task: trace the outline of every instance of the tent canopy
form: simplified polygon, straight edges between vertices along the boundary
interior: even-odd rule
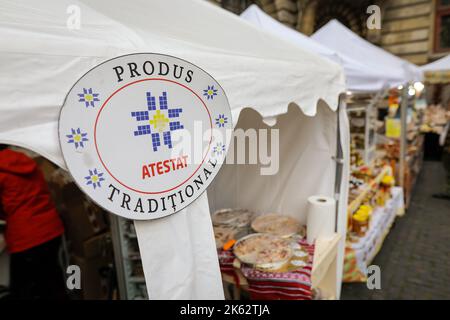
[[[292,44],[297,45],[304,50],[323,56],[341,65],[341,58],[338,53],[326,47],[295,30],[284,25],[263,11],[257,5],[253,4],[241,13],[240,17],[249,22],[260,30],[263,30],[276,36],[281,39],[283,39]]]
[[[208,71],[222,86],[227,94],[236,121],[242,107],[253,107],[264,116],[272,116],[286,112],[288,103],[293,102],[300,106],[305,114],[314,115],[318,101],[322,99],[335,111],[338,94],[345,90],[343,71],[338,65],[282,41],[249,25],[234,15],[204,1],[162,0],[157,1],[135,0],[132,4],[120,1],[97,0],[92,1],[47,0],[36,3],[20,0],[16,1],[1,1],[0,6],[0,88],[2,96],[0,103],[0,140],[7,143],[22,145],[45,156],[60,166],[64,166],[58,145],[56,126],[60,108],[69,89],[83,74],[96,65],[115,56],[136,52],[154,52],[172,55],[185,59]],[[66,25],[69,15],[64,14],[69,6],[76,4],[81,10],[81,29],[72,31]]]
[[[241,14],[241,18],[249,22],[258,28],[271,33],[277,37],[297,46],[309,52],[321,55],[341,65],[344,69],[346,79],[347,89],[353,91],[376,91],[380,90],[386,85],[399,80],[394,78],[388,73],[381,73],[376,69],[365,64],[360,60],[356,60],[343,53],[339,53],[327,47],[295,30],[284,25],[267,14],[256,5],[252,4]]]
[[[304,197],[299,199],[299,187],[312,194],[319,192],[333,196],[336,166],[331,158],[336,152],[336,138],[338,95],[346,90],[343,69],[337,64],[257,29],[236,16],[202,0],[135,0],[131,2],[104,0],[46,0],[35,2],[15,0],[0,2],[0,115],[0,142],[22,146],[36,151],[64,168],[58,140],[57,125],[59,111],[70,88],[86,72],[103,61],[120,55],[138,52],[153,52],[172,55],[194,63],[208,72],[219,82],[227,94],[232,110],[234,125],[238,123],[240,111],[249,106],[243,114],[255,112],[242,126],[257,128],[264,125],[263,120],[281,115],[285,118],[295,113],[288,130],[281,133],[284,153],[289,152],[289,159],[280,170],[282,176],[265,179],[263,187],[274,192],[292,200],[278,202],[277,208],[292,214],[307,201]],[[135,222],[150,298],[182,299],[223,298],[206,192],[189,207],[176,214],[160,220]],[[346,193],[348,178],[348,168],[344,168],[340,201],[339,231],[345,235],[346,219]],[[66,10],[73,5],[79,6],[81,14],[81,29],[68,29]],[[348,127],[342,109],[339,119],[344,157],[348,163]],[[323,170],[313,170],[314,176],[309,173],[324,159]],[[282,183],[291,166],[292,170],[288,184]],[[207,194],[215,200],[220,195],[212,191]],[[305,135],[298,142],[294,133]],[[247,170],[253,170],[253,166],[242,166]],[[317,104],[326,106],[317,111]],[[297,131],[304,123],[305,129]],[[300,117],[302,121],[292,122]]]
[[[450,71],[450,55],[448,55],[444,57],[428,64],[422,66],[419,68],[423,71]]]
[[[386,75],[389,79],[388,86],[396,86],[409,81],[422,81],[422,73],[417,66],[390,53],[362,38],[346,27],[337,20],[333,19],[326,24],[311,36],[315,40],[329,48],[363,63],[369,67],[377,70],[381,73]]]
[[[425,81],[430,84],[450,83],[450,55],[447,56],[428,64],[419,68],[424,72]]]

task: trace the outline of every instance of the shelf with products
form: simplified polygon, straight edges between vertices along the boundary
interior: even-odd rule
[[[367,164],[371,164],[374,159],[374,155],[373,151],[375,147],[376,116],[376,108],[372,108],[370,103],[364,107],[349,105],[347,111],[349,118],[351,138],[351,147],[352,151],[357,152],[361,155],[361,161]]]
[[[404,211],[403,189],[399,187],[392,187],[390,191],[390,197],[383,206],[379,206],[374,208],[371,214],[370,220],[364,233],[360,235],[354,234],[347,238],[345,253],[343,282],[367,282],[367,269],[381,248],[385,238],[389,232],[395,220],[396,216],[401,215]]]
[[[398,184],[403,187],[405,193],[404,198],[408,205],[412,189],[413,190],[416,178],[421,168],[424,145],[423,141],[424,137],[420,129],[424,120],[424,110],[417,101],[420,100],[420,93],[412,90],[409,84],[400,88],[390,90],[388,101],[388,111],[385,120],[385,124],[384,133],[381,129],[379,134],[385,136],[378,141],[378,147],[381,155],[392,167]]]
[[[348,209],[348,219],[343,282],[361,282],[366,280],[366,274],[367,267],[380,249],[383,243],[385,237],[389,231],[396,215],[401,214],[403,207],[403,193],[402,188],[394,187],[395,181],[392,168],[383,161],[378,158],[372,168],[362,166],[352,171],[350,182],[351,187],[350,189]]]
[[[424,110],[423,121],[420,127],[420,131],[423,133],[435,133],[439,135],[442,134],[447,124],[450,120],[450,111],[447,110],[439,105],[430,105]]]
[[[146,284],[144,276],[141,258],[139,252],[138,242],[134,226],[134,222],[117,216],[111,216],[111,227],[113,238],[114,252],[115,250],[116,270],[120,295],[120,299],[131,300],[139,300],[148,299]]]
[[[351,200],[348,205],[348,214],[351,216],[361,205],[363,201],[371,191],[379,189],[377,188],[383,178],[387,175],[392,175],[392,168],[389,166],[383,166],[377,175],[366,182],[360,186],[360,187],[357,191],[357,196],[353,198],[350,195],[349,197]],[[353,192],[350,190],[350,194]]]

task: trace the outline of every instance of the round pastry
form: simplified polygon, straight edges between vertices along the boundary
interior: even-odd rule
[[[212,219],[213,225],[218,226],[222,226],[224,225],[229,226],[240,227],[244,227],[249,225],[253,215],[251,211],[243,209],[224,209],[216,211],[212,215]]]
[[[231,227],[221,226],[215,226],[213,227],[216,245],[216,248],[219,249],[223,247],[225,243],[229,241],[230,240],[235,239],[236,231],[235,229]]]
[[[260,234],[258,233],[249,235],[239,240],[234,247],[234,253],[239,260],[245,263],[253,265],[261,269],[268,269],[275,270],[280,268],[289,261],[292,256],[292,250],[289,245],[289,242],[282,238],[268,234]]]
[[[289,216],[282,215],[276,214],[267,214],[256,217],[258,218],[254,219],[251,225],[252,229],[259,233],[268,233],[279,236],[284,237],[289,237],[301,231],[300,224],[296,219]]]

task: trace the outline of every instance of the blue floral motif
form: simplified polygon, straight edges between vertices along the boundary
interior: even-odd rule
[[[213,100],[214,96],[218,96],[217,95],[218,90],[214,88],[214,85],[209,86],[209,84],[206,90],[205,88],[203,91],[203,95],[208,99],[206,100]]]
[[[98,97],[99,95],[98,93],[94,93],[92,88],[83,88],[83,93],[80,93],[78,94],[79,98],[79,102],[84,102],[85,106],[86,107],[90,107],[88,106],[95,107],[95,102],[96,102],[100,101]]]
[[[88,185],[92,185],[94,189],[102,187],[101,186],[101,182],[105,180],[103,177],[103,173],[99,172],[95,167],[93,170],[89,170],[89,176],[86,176],[85,179],[87,180],[86,184]]]
[[[73,143],[75,147],[75,149],[82,148],[84,148],[85,144],[85,142],[89,141],[87,137],[87,133],[83,133],[80,128],[74,129],[72,127],[71,132],[72,133],[65,136],[68,138],[70,139],[66,142],[69,143]]]
[[[216,124],[219,128],[224,127],[226,126],[224,125],[228,123],[228,118],[223,114],[218,115],[218,118],[214,119],[216,120]]]

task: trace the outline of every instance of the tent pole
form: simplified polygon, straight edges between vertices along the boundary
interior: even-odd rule
[[[337,111],[337,130],[336,134],[337,140],[336,149],[336,153],[335,157],[333,157],[336,162],[335,187],[334,187],[336,204],[335,213],[335,232],[338,233],[338,224],[339,202],[339,197],[341,190],[341,186],[343,166],[343,152],[341,144],[340,123],[340,110],[345,107],[345,103],[346,95],[342,93],[339,97],[338,107],[336,113]]]
[[[409,100],[408,92],[409,88],[409,82],[404,85],[402,93],[402,97],[400,109],[401,129],[400,143],[399,166],[399,185],[404,189],[405,168],[406,158],[406,148],[407,140],[406,142],[407,132],[407,116]]]

